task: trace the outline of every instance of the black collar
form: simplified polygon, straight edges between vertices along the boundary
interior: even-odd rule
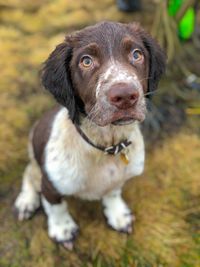
[[[84,140],[88,143],[95,148],[100,150],[104,152],[105,154],[116,155],[122,151],[124,149],[129,146],[132,142],[126,139],[118,143],[118,144],[107,147],[106,147],[99,145],[94,144],[86,135],[82,130],[79,125],[75,124],[77,130]]]

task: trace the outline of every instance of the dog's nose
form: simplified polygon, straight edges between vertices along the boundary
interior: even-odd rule
[[[120,83],[118,84],[112,85],[107,94],[108,99],[110,103],[120,109],[126,109],[134,106],[136,103],[139,97],[139,93],[137,89],[135,89],[133,85],[129,84]]]

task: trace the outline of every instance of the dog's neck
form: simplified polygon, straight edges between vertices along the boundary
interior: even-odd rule
[[[138,123],[136,122],[133,123],[128,125],[121,126],[117,126],[110,124],[106,126],[102,127],[99,126],[90,120],[86,117],[81,117],[80,120],[80,128],[91,141],[96,144],[107,147],[110,146],[117,144],[123,140],[129,140],[129,138],[135,127],[138,127]]]

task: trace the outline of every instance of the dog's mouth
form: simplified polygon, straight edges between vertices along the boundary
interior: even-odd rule
[[[136,121],[135,119],[131,118],[123,118],[116,120],[112,122],[111,123],[111,124],[116,125],[117,125],[121,126],[130,124]]]
[[[110,124],[117,126],[123,126],[131,124],[137,121],[140,122],[142,122],[145,118],[145,114],[142,112],[135,113],[131,114],[122,114],[121,112],[116,114],[115,113],[111,116],[106,116],[104,119],[103,116],[98,118],[96,116],[95,120],[93,120],[96,124],[103,127],[106,126]]]
[[[114,125],[118,125],[121,126],[130,124],[136,122],[134,121],[142,122],[144,120],[145,116],[144,112],[140,111],[133,111],[129,112],[123,111],[125,112],[118,112],[114,113],[110,121],[110,123]]]

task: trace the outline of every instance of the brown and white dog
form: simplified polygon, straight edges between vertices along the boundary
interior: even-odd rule
[[[48,231],[51,238],[68,248],[72,248],[74,239],[77,233],[78,227],[68,211],[66,201],[62,196],[75,196],[83,199],[94,200],[102,200],[105,215],[110,226],[118,231],[130,233],[132,229],[133,216],[121,196],[121,188],[127,180],[142,173],[144,165],[144,143],[138,124],[145,119],[146,107],[145,97],[156,89],[159,80],[165,68],[165,56],[156,42],[136,23],[125,24],[110,22],[102,22],[69,35],[50,55],[44,66],[42,81],[45,88],[50,91],[61,105],[47,113],[43,117],[35,126],[31,132],[30,137],[29,151],[30,161],[24,173],[22,189],[15,202],[15,206],[19,220],[29,219],[40,205],[40,196],[48,221]]]

